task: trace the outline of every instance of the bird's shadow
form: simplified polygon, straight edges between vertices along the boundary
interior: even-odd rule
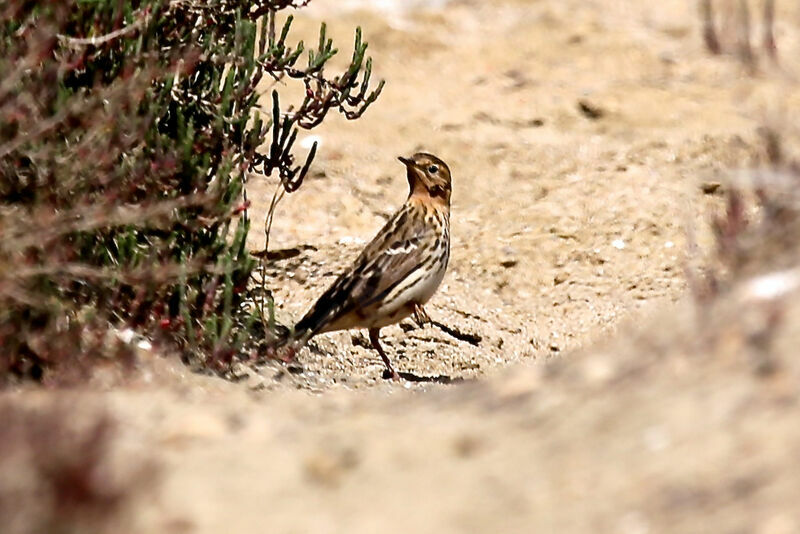
[[[456,377],[454,378],[447,375],[429,376],[421,376],[406,372],[398,372],[398,374],[402,379],[410,382],[423,383],[455,384],[463,383],[467,381],[461,377]],[[385,379],[392,379],[391,373],[388,370],[384,370],[382,377]]]

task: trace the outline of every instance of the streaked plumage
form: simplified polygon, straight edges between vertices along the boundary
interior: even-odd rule
[[[301,345],[316,334],[354,328],[367,328],[374,348],[379,353],[393,377],[398,378],[379,342],[379,329],[385,326],[396,323],[412,314],[416,308],[429,300],[443,279],[449,258],[449,212],[451,187],[449,167],[434,155],[418,152],[411,158],[398,158],[406,165],[410,191],[407,201],[388,221],[347,270],[340,275],[295,327],[295,338]]]

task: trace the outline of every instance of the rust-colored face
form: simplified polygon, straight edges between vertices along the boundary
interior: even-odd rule
[[[427,195],[433,200],[437,200],[449,206],[451,190],[451,176],[449,168],[442,160],[431,154],[419,152],[409,158],[401,157],[397,158],[406,165],[410,191],[410,195],[422,196]]]

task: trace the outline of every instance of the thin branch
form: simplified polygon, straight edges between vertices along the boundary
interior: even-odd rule
[[[146,21],[146,16],[137,20],[133,23],[127,26],[100,36],[85,38],[72,37],[61,34],[56,35],[60,41],[70,47],[78,48],[85,46],[98,46],[109,42],[139,30],[143,26]]]
[[[703,28],[703,36],[707,49],[714,54],[721,54],[721,46],[715,29],[713,9],[711,0],[700,0],[700,9]]]
[[[777,49],[774,37],[773,29],[774,27],[774,0],[766,0],[764,5],[763,18],[763,45],[769,57],[776,61],[777,58]]]
[[[48,217],[42,212],[50,208],[33,213],[27,220],[20,217],[19,213],[8,213],[0,219],[3,223],[3,230],[0,234],[0,238],[8,251],[19,251],[35,245],[42,246],[61,236],[77,232],[86,232],[106,228],[130,225],[141,225],[144,220],[151,228],[159,217],[171,216],[175,210],[204,205],[216,200],[213,194],[195,194],[185,196],[172,200],[164,200],[148,206],[130,204],[118,206],[103,204],[92,207],[80,206],[52,217]],[[8,220],[16,221],[9,225]]]

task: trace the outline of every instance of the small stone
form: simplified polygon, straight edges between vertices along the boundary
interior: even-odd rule
[[[230,371],[230,375],[232,379],[237,380],[248,378],[251,374],[251,370],[246,364],[241,362],[236,362],[238,363],[233,364]]]
[[[708,181],[710,182],[705,182],[701,184],[701,191],[705,194],[712,194],[716,193],[719,189],[722,183],[715,181]]]
[[[554,283],[554,285],[558,285],[564,283],[568,278],[568,276],[566,272],[562,271],[557,273],[556,274],[553,279]]]
[[[596,120],[602,118],[605,114],[605,110],[595,104],[591,103],[586,100],[579,100],[577,104],[580,112],[587,118],[592,120]]]
[[[518,260],[511,258],[505,258],[500,261],[500,265],[505,268],[510,268],[515,266],[518,262]]]

